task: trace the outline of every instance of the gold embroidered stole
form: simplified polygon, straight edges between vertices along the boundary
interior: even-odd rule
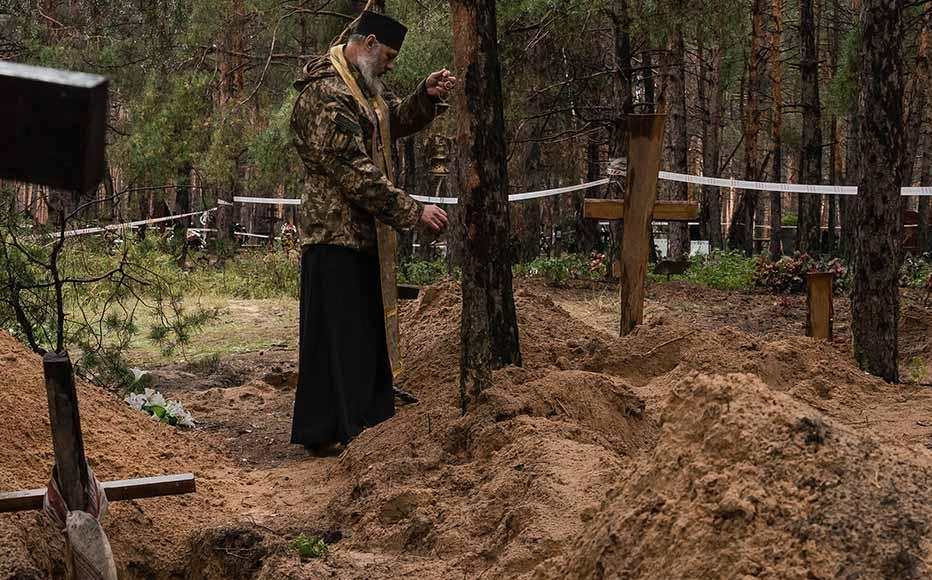
[[[387,350],[394,381],[399,382],[403,368],[400,349],[400,338],[397,306],[398,300],[396,267],[397,237],[393,228],[376,219],[376,229],[381,281],[381,293],[385,318],[384,322]],[[346,84],[354,98],[367,114],[375,127],[373,131],[370,155],[390,183],[393,179],[391,150],[390,115],[388,105],[381,96],[376,96],[373,103],[366,99],[344,57],[344,45],[337,45],[330,49],[330,59],[335,70]]]

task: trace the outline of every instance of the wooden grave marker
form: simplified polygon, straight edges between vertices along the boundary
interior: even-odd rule
[[[83,194],[96,188],[102,178],[105,165],[104,137],[106,130],[108,81],[105,77],[8,63],[0,63],[0,136],[1,146],[0,177],[58,187]],[[42,357],[55,462],[52,475],[68,512],[84,512],[96,506],[87,504],[88,490],[92,488],[83,442],[73,368],[67,352],[49,352]],[[189,493],[195,492],[195,478],[191,473],[177,475],[106,483],[101,485],[109,501]],[[42,509],[46,488],[0,494],[0,512],[9,512]],[[69,580],[87,571],[87,561],[77,567],[71,545],[66,541],[65,561]],[[104,552],[106,577],[114,576],[115,572],[108,544]]]
[[[650,245],[650,225],[652,221],[688,221],[698,218],[698,204],[693,202],[673,201],[656,201],[656,195],[666,114],[629,115],[627,122],[629,143],[629,155],[626,176],[626,200],[604,199],[584,199],[584,218],[611,220],[624,220],[625,225],[623,233],[620,276],[621,294],[621,312],[620,335],[626,335],[643,322],[644,297]]]
[[[833,308],[833,282],[834,274],[830,272],[809,272],[807,276],[807,336],[827,340],[832,340]]]

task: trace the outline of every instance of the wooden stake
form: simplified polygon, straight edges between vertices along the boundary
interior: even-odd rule
[[[807,277],[807,303],[808,307],[807,326],[807,336],[828,340],[832,339],[832,319],[833,315],[832,286],[834,274],[821,272],[810,272]]]
[[[627,178],[627,195],[624,206],[624,227],[621,262],[621,311],[620,334],[626,335],[643,322],[643,308],[650,243],[650,224],[656,199],[656,191],[666,115],[662,114],[629,115],[627,125],[630,132],[630,144]]]
[[[85,491],[88,479],[72,363],[66,352],[51,352],[44,355],[43,362],[55,459],[55,469],[60,490],[70,511],[85,510]]]

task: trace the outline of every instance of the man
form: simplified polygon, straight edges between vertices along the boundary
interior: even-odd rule
[[[295,403],[291,441],[319,454],[337,443],[346,444],[364,429],[394,415],[393,372],[398,375],[396,293],[393,264],[395,237],[390,228],[404,232],[420,225],[440,233],[447,225],[447,214],[435,205],[423,206],[391,183],[391,140],[420,131],[436,116],[436,105],[454,88],[456,80],[446,69],[432,74],[403,102],[386,95],[381,75],[392,70],[407,29],[387,16],[363,11],[346,45],[334,46],[329,53],[308,63],[295,87],[300,90],[291,121],[295,145],[308,171],[301,209],[302,244],[299,377]],[[386,332],[391,339],[387,348]]]

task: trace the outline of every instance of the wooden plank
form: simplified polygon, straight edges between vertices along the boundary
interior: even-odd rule
[[[63,499],[71,511],[85,510],[85,491],[87,483],[87,468],[72,364],[67,352],[48,352],[43,357],[43,364],[55,461],[54,471]]]
[[[627,195],[623,218],[625,222],[621,261],[621,310],[620,333],[626,335],[643,322],[643,311],[650,242],[650,224],[655,203],[666,114],[650,114],[646,115],[632,115],[628,117],[629,145],[627,180]]]
[[[108,82],[106,77],[0,61],[0,145],[0,178],[30,182],[83,193],[95,189],[105,173],[105,143],[108,108]]]
[[[832,339],[832,320],[833,314],[832,291],[833,273],[810,272],[807,277],[807,303],[808,307],[807,322],[807,336],[827,340]]]
[[[654,204],[652,215],[652,221],[691,221],[698,219],[699,207],[698,202],[678,201],[661,201]],[[622,219],[624,214],[624,201],[613,199],[584,199],[584,218],[609,220]]]
[[[196,489],[195,476],[191,473],[173,475],[106,482],[102,484],[109,501],[118,501],[194,493]],[[0,494],[0,513],[34,510],[41,509],[46,488],[34,489]]]

